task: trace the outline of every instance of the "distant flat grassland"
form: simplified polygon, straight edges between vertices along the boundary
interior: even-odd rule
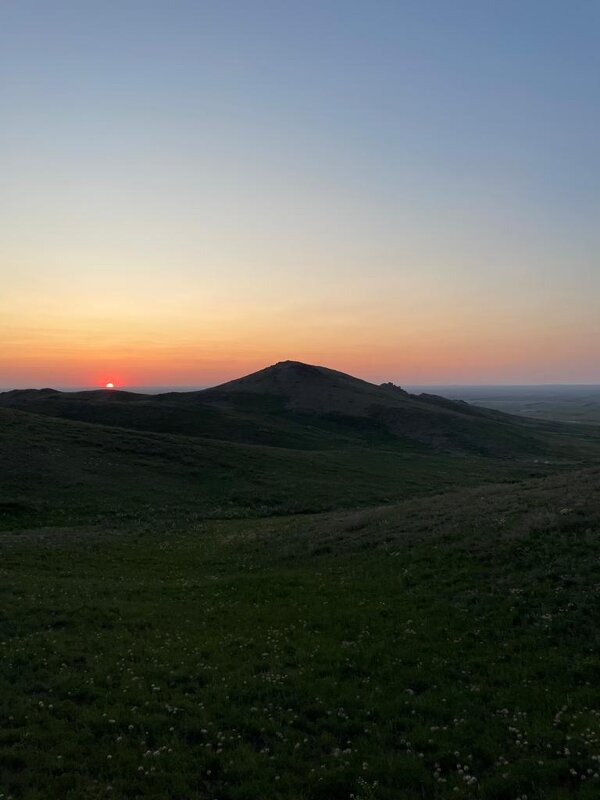
[[[126,524],[118,528],[55,528],[1,533],[0,796],[33,800],[93,798],[343,800],[396,800],[407,798],[597,798],[600,794],[600,597],[600,475],[593,471],[531,481],[521,485],[462,490],[431,499],[414,499],[392,508],[273,519]]]
[[[482,407],[542,420],[551,420],[589,425],[600,425],[600,387],[586,386],[543,387],[484,387],[470,392],[467,388],[454,391],[466,400]]]
[[[587,400],[529,400],[525,401],[517,400],[502,400],[478,401],[479,405],[508,413],[544,420],[550,420],[586,424],[600,424],[600,396]]]

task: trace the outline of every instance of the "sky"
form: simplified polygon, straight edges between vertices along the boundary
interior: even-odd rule
[[[595,0],[178,0],[2,0],[0,16],[0,386],[211,385],[288,358],[325,365],[370,379],[410,384],[600,383],[600,4]]]

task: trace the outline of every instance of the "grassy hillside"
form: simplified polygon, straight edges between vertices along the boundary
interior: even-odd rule
[[[514,461],[430,452],[416,446],[368,446],[359,442],[333,448],[329,439],[323,451],[249,445],[174,435],[147,433],[57,419],[0,408],[0,526],[63,523],[68,520],[181,515],[216,516],[264,515],[321,510],[391,502],[417,494],[438,492],[448,488],[494,480],[512,480],[557,469],[556,464],[542,464],[532,459]]]
[[[4,796],[29,800],[97,798],[175,800],[386,800],[434,798],[482,798],[486,800],[597,798],[599,790],[599,633],[600,473],[588,471],[505,486],[471,489],[368,511],[261,520],[131,523],[112,529],[72,528],[2,534],[0,697],[4,722],[0,736],[0,771]]]
[[[112,798],[116,800],[412,800],[479,797],[485,800],[589,800],[600,793],[599,683],[600,428],[523,420],[431,396],[414,397],[393,386],[377,387],[338,373],[291,363],[208,392],[151,397],[120,392],[60,393],[52,391],[7,393],[0,400],[0,710],[0,799],[27,800]]]
[[[369,426],[346,425],[284,413],[283,409],[270,407],[269,403],[263,408],[225,410],[201,401],[195,392],[171,394],[160,396],[117,391],[59,392],[52,390],[25,390],[0,394],[0,406],[43,415],[96,424],[123,427],[128,429],[208,438],[241,443],[310,449],[336,446],[348,441],[357,443],[367,438],[382,438],[386,432],[375,423]]]
[[[55,417],[138,430],[206,437],[244,444],[260,444],[279,447],[321,450],[346,444],[379,445],[420,445],[436,451],[457,452],[511,458],[528,455],[548,456],[548,443],[544,428],[518,418],[429,395],[413,396],[390,384],[378,386],[326,368],[292,362],[282,362],[241,379],[205,391],[148,395],[116,391],[64,393],[49,389],[6,392],[0,395],[0,406]]]
[[[11,392],[0,395],[0,526],[59,523],[71,520],[192,514],[202,517],[248,516],[317,511],[394,502],[415,495],[491,481],[515,480],[600,462],[600,428],[528,421],[429,395],[412,396],[392,385],[376,386],[324,368],[286,362],[213,390],[152,396],[116,391],[64,393],[49,389]]]

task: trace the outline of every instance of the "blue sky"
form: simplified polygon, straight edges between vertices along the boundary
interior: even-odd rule
[[[203,383],[287,357],[330,364],[368,377],[413,382],[590,382],[598,380],[597,351],[600,329],[599,213],[600,209],[600,5],[596,2],[253,2],[9,2],[0,9],[2,215],[5,222],[0,262],[4,290],[0,300],[0,384],[82,383],[113,372],[132,382]]]

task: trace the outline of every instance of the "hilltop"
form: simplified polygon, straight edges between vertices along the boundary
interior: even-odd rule
[[[385,387],[375,385],[342,372],[327,368],[289,360],[280,362],[251,374],[210,389],[204,390],[201,395],[203,399],[212,402],[246,394],[272,396],[284,399],[286,407],[292,410],[320,413],[337,413],[357,416],[365,414],[371,406],[378,404],[395,404],[396,400],[394,394]]]

